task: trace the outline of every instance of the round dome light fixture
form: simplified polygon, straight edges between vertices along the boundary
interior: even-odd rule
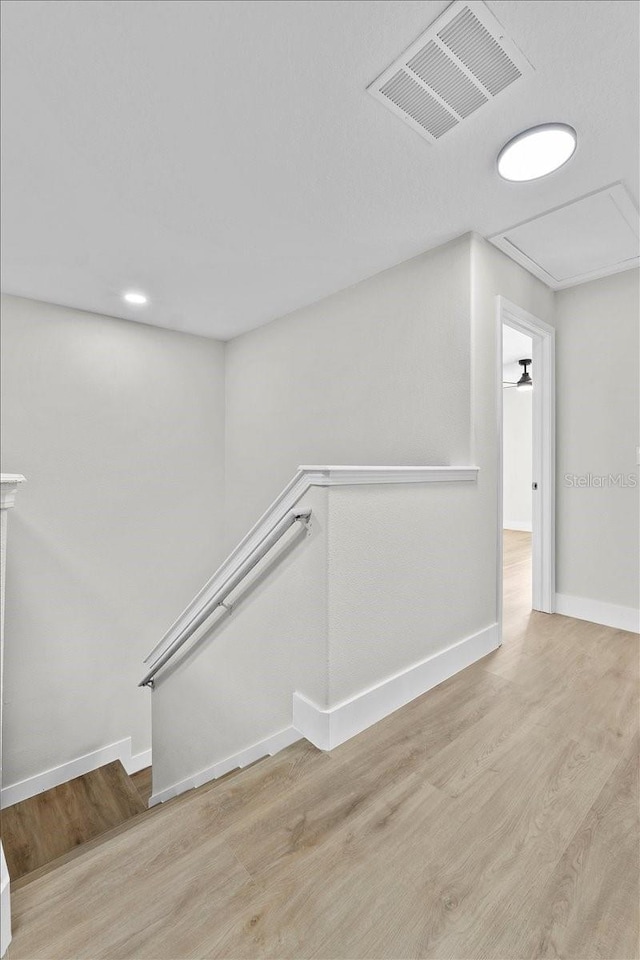
[[[148,297],[141,293],[133,291],[128,292],[124,293],[123,298],[127,303],[134,305],[145,305],[148,301]]]
[[[525,182],[541,178],[555,171],[565,164],[574,154],[577,144],[577,133],[570,125],[559,123],[546,123],[531,128],[512,138],[501,150],[497,158],[498,172],[503,179],[514,182]]]

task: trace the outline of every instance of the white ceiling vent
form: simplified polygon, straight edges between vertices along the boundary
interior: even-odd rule
[[[427,140],[433,143],[533,68],[506,34],[481,0],[456,0],[405,52],[367,88],[370,93],[403,119]]]

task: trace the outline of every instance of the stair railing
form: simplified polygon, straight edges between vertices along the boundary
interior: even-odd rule
[[[421,466],[301,466],[291,480],[247,534],[229,555],[169,629],[165,635],[144,660],[150,667],[138,686],[153,686],[155,675],[196,632],[257,564],[269,551],[292,524],[298,521],[308,523],[312,510],[299,508],[297,504],[310,488],[347,485],[477,481],[478,466],[427,465]]]
[[[187,622],[177,636],[154,662],[139,684],[140,687],[153,686],[155,676],[160,669],[167,664],[178,651],[219,607],[229,609],[225,604],[226,599],[251,571],[266,555],[294,523],[301,522],[306,525],[309,521],[312,513],[311,509],[290,511],[267,531],[261,541],[255,545],[249,554],[235,570],[231,570],[218,589]]]

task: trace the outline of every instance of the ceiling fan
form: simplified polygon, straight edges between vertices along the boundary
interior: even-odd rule
[[[523,373],[518,381],[503,381],[503,387],[515,387],[522,390],[531,390],[533,387],[533,381],[527,369],[532,363],[532,359],[519,359],[518,364],[523,367]]]

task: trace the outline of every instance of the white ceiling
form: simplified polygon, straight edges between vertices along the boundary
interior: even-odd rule
[[[638,201],[638,7],[624,0],[490,0],[488,5],[536,69],[432,146],[366,93],[366,86],[447,7],[446,0],[282,0],[77,2],[4,0],[3,7],[3,290],[17,294],[221,338],[234,336],[472,229],[487,236],[620,179]],[[565,169],[536,183],[509,184],[496,177],[495,157],[504,142],[525,127],[551,120],[569,123],[579,131],[579,150]],[[150,305],[135,309],[122,303],[121,292],[132,287],[150,294]]]

